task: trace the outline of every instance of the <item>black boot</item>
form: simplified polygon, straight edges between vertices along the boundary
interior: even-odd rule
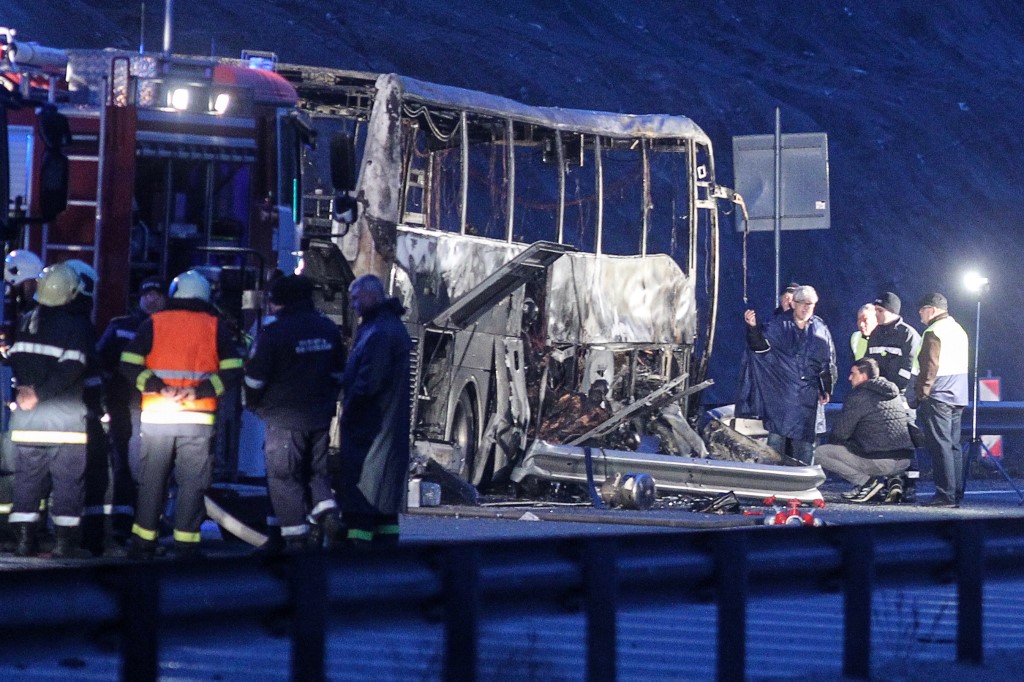
[[[58,526],[55,528],[56,540],[56,544],[51,555],[55,558],[72,558],[77,559],[90,558],[94,555],[89,551],[81,547],[81,536],[80,529],[75,526]]]
[[[155,558],[157,546],[157,540],[145,540],[134,534],[129,540],[127,544],[127,558],[137,560],[151,560]]]
[[[322,539],[314,545],[311,543],[311,547],[318,548],[324,545],[328,550],[342,546],[345,542],[346,535],[344,526],[336,509],[329,509],[319,514],[316,520],[316,526]]]
[[[16,528],[17,546],[16,544],[15,555],[22,557],[28,557],[35,556],[38,552],[38,546],[34,523],[18,523],[13,524]]]

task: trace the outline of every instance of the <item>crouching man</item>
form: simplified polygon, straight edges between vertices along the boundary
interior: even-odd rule
[[[871,358],[862,358],[853,364],[849,378],[853,389],[846,399],[833,427],[829,444],[819,446],[815,451],[815,461],[824,469],[838,475],[855,484],[854,489],[842,495],[853,502],[861,503],[876,499],[898,503],[903,492],[902,474],[910,465],[914,447],[910,435],[911,417],[900,396],[900,389],[892,382],[880,376],[877,362]]]

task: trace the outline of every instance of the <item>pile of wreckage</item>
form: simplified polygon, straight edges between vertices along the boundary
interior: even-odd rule
[[[583,500],[590,499],[597,506],[649,509],[658,496],[692,497],[712,508],[691,507],[703,511],[722,511],[714,506],[734,505],[739,500],[760,504],[770,498],[814,504],[824,500],[818,488],[826,479],[822,468],[779,455],[765,444],[766,433],[758,420],[735,419],[729,406],[706,413],[698,430],[691,426],[679,406],[680,398],[706,388],[710,381],[685,388],[685,377],[680,377],[655,392],[615,412],[598,396],[569,394],[550,412],[537,437],[507,474],[520,493],[530,497],[543,496],[554,484],[560,490],[570,489]],[[414,490],[415,502],[476,504],[476,489],[452,477],[434,462],[422,461],[416,464],[410,490]]]

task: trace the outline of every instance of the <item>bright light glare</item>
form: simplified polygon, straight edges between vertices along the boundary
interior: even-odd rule
[[[972,271],[965,274],[963,282],[967,291],[974,293],[981,292],[989,283],[989,279],[976,272]]]
[[[175,110],[182,111],[188,109],[190,97],[188,89],[184,88],[177,88],[171,92],[170,100],[170,104]]]
[[[216,95],[214,102],[213,109],[217,114],[224,114],[227,110],[230,104],[231,99],[229,94],[225,93],[220,93]]]

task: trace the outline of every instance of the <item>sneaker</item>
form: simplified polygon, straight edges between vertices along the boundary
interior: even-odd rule
[[[868,481],[858,495],[849,499],[850,502],[857,503],[865,503],[877,497],[885,488],[885,479],[876,477]]]
[[[902,476],[897,475],[886,480],[885,495],[883,502],[887,504],[897,504],[903,501],[904,488]]]
[[[871,478],[863,484],[858,486],[855,486],[849,490],[841,494],[842,497],[847,500],[851,500],[859,497],[862,495],[874,485],[876,479]]]

